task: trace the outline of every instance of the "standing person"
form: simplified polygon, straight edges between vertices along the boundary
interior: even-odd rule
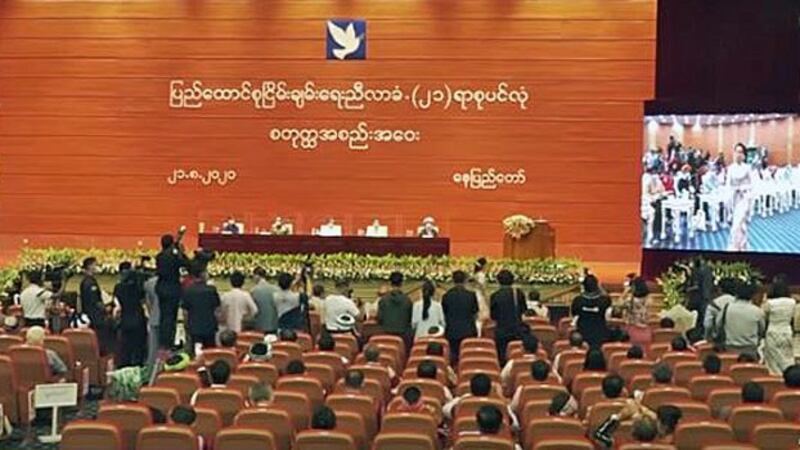
[[[258,312],[258,308],[249,292],[242,289],[245,281],[245,276],[241,271],[235,270],[230,277],[230,281],[232,289],[222,295],[221,300],[221,309],[224,320],[224,328],[239,333],[242,331],[242,323],[245,318],[254,318]]]
[[[406,345],[406,350],[410,352],[412,341],[412,330],[411,326],[412,312],[412,303],[408,296],[402,291],[404,277],[402,273],[393,271],[390,275],[390,280],[391,290],[379,302],[378,308],[377,321],[385,333],[402,337]]]
[[[513,286],[514,282],[514,276],[510,271],[503,269],[497,275],[497,280],[501,287],[490,296],[490,318],[496,322],[495,338],[499,360],[502,366],[506,361],[506,347],[509,342],[520,339],[523,322],[522,317],[527,308],[524,293]]]
[[[294,289],[301,280],[293,278],[289,273],[281,273],[278,277],[278,283],[280,290],[273,296],[278,316],[278,329],[305,330],[305,312],[308,307],[308,296],[304,293],[296,292]]]
[[[714,340],[716,332],[716,325],[718,317],[725,306],[735,299],[736,291],[736,280],[732,278],[727,277],[720,280],[718,288],[721,293],[709,303],[703,322],[705,339],[710,342]]]
[[[583,337],[586,343],[591,347],[599,347],[607,340],[609,331],[606,320],[607,316],[610,312],[611,303],[610,299],[600,288],[598,279],[593,275],[586,275],[582,283],[583,292],[573,300],[571,307],[571,313],[577,320],[577,328]]]
[[[645,347],[649,345],[652,339],[652,331],[648,324],[649,292],[645,279],[637,277],[632,280],[630,296],[627,307],[627,328],[631,343]]]
[[[147,365],[151,366],[155,364],[159,342],[160,311],[158,297],[156,290],[158,276],[153,275],[143,284],[148,315],[147,324]]]
[[[461,342],[467,337],[477,337],[477,330],[476,321],[479,310],[477,294],[466,288],[467,274],[460,270],[454,272],[452,276],[454,286],[444,294],[441,305],[444,314],[445,328],[445,335],[449,343],[451,364],[457,366]]]
[[[193,344],[201,344],[203,348],[214,347],[216,343],[215,339],[218,328],[217,311],[222,304],[216,287],[207,284],[207,274],[205,270],[205,264],[196,261],[191,264],[190,273],[194,280],[183,292],[182,301],[182,307],[187,311],[187,329]]]
[[[727,169],[727,181],[733,196],[732,205],[732,222],[728,247],[728,251],[747,251],[748,247],[748,226],[751,207],[751,191],[752,187],[751,168],[745,161],[745,153],[746,149],[743,143],[737,143],[734,149],[733,156],[734,162]]]
[[[691,293],[688,308],[690,310],[697,311],[697,323],[703,327],[705,314],[708,305],[712,298],[714,287],[714,276],[711,268],[709,264],[701,258],[697,257],[694,261],[690,284],[690,291]]]
[[[794,364],[794,354],[792,322],[797,308],[795,300],[791,297],[785,276],[780,275],[775,277],[768,293],[768,297],[763,307],[768,325],[765,338],[764,353],[765,363],[772,375],[782,375],[785,369]]]
[[[725,331],[725,347],[728,352],[758,354],[758,345],[765,331],[765,315],[762,309],[754,305],[752,301],[758,289],[754,282],[747,281],[737,281],[736,299],[725,306],[717,318],[717,326]]]
[[[254,326],[256,330],[269,334],[276,334],[278,330],[278,317],[274,299],[275,294],[279,291],[278,287],[268,282],[266,272],[263,268],[259,267],[254,270],[254,277],[256,284],[251,293],[252,298],[256,305],[258,310],[254,318]]]
[[[324,324],[326,330],[331,333],[352,333],[353,326],[341,324],[340,318],[343,314],[349,316],[356,320],[361,319],[361,313],[354,301],[350,298],[351,292],[350,283],[346,280],[336,280],[335,287],[338,293],[329,295],[325,298],[323,308],[324,314],[322,317]]]
[[[416,339],[429,335],[429,330],[433,327],[439,327],[439,329],[444,330],[446,326],[442,305],[434,299],[436,289],[434,284],[429,280],[424,280],[422,287],[422,301],[414,303],[412,309],[412,326],[414,329]]]
[[[146,321],[142,305],[145,293],[130,262],[122,262],[119,266],[120,281],[114,287],[114,297],[121,308],[120,331],[121,343],[118,358],[120,367],[144,365],[147,354],[147,340]]]
[[[474,272],[472,278],[474,285],[474,291],[477,295],[479,310],[478,320],[479,322],[489,317],[490,313],[489,297],[487,293],[487,287],[486,270],[487,262],[486,258],[481,257],[474,263]]]
[[[106,316],[101,289],[96,279],[97,267],[97,260],[93,257],[88,257],[82,261],[82,265],[84,276],[80,284],[80,293],[79,312],[84,314],[90,319],[90,326],[96,333],[101,355],[105,355],[109,353],[113,339],[113,334]]]
[[[188,260],[181,248],[180,243],[175,241],[172,235],[166,234],[161,237],[161,250],[156,257],[156,271],[158,276],[156,291],[159,298],[160,315],[159,335],[159,344],[162,349],[171,349],[174,344],[178,310],[181,297],[180,268],[188,265]]]
[[[58,295],[43,287],[44,285],[42,272],[38,271],[31,271],[27,275],[30,284],[20,293],[20,301],[23,311],[24,322],[26,327],[37,326],[46,327],[46,313],[52,302]],[[62,290],[66,283],[61,282]]]

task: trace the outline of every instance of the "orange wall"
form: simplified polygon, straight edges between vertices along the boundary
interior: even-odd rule
[[[766,146],[770,153],[770,161],[775,164],[783,165],[787,163],[796,164],[800,161],[800,149],[798,139],[800,132],[800,118],[795,116],[778,120],[761,121],[756,122],[754,126],[754,145]],[[717,125],[707,126],[701,126],[700,131],[695,131],[692,125],[684,126],[682,144],[708,150],[714,155],[720,150]],[[745,123],[722,125],[722,149],[729,157],[734,145],[739,142],[749,143],[751,124]],[[678,135],[671,125],[659,125],[655,133],[656,145],[665,148],[670,135]],[[644,138],[646,143],[648,136],[647,126],[645,123],[645,133]]]
[[[51,2],[4,0],[0,4],[0,258],[23,244],[121,246],[154,245],[157,235],[186,223],[193,232],[198,221],[214,224],[230,213],[262,227],[276,214],[293,217],[305,231],[330,214],[340,218],[351,233],[377,215],[400,233],[415,226],[421,215],[433,214],[453,241],[454,254],[501,254],[502,218],[517,211],[549,219],[557,230],[559,254],[597,261],[634,261],[639,259],[638,203],[642,101],[653,97],[656,0],[462,0],[450,2],[425,0],[302,0]],[[357,80],[381,87],[411,89],[414,85],[489,88],[501,81],[524,86],[531,95],[527,110],[502,105],[482,111],[416,111],[410,105],[369,105],[362,111],[340,111],[328,105],[258,110],[247,104],[212,104],[200,109],[169,109],[169,81],[202,79],[205,84],[237,85],[245,80],[283,79],[297,86],[312,78],[319,85],[343,87]],[[420,143],[372,143],[368,151],[354,152],[339,144],[324,144],[314,151],[302,151],[266,139],[272,126],[353,128],[362,119],[371,126],[420,131]],[[325,20],[341,16],[367,19],[367,61],[324,61]],[[527,184],[490,191],[467,190],[452,182],[453,174],[475,167],[527,172]],[[177,168],[237,170],[239,178],[228,186],[169,185],[165,179]]]

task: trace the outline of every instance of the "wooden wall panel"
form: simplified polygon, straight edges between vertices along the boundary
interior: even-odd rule
[[[25,242],[36,245],[150,246],[163,231],[202,221],[212,225],[231,213],[263,228],[276,214],[291,217],[306,231],[331,214],[341,219],[350,233],[378,216],[398,233],[413,228],[423,214],[438,217],[457,254],[501,254],[502,218],[517,211],[551,220],[558,231],[558,254],[595,261],[626,262],[639,260],[638,189],[642,102],[653,97],[656,0],[460,0],[456,3],[425,0],[199,0],[58,1],[6,0],[0,3],[0,261]],[[369,86],[413,90],[414,86],[489,89],[502,82],[525,87],[531,97],[525,110],[507,105],[488,106],[485,111],[417,110],[408,104],[368,104],[363,111],[341,111],[326,103],[261,111],[246,103],[210,103],[197,110],[169,108],[170,80],[201,81],[207,86],[237,86],[243,81],[284,80],[295,88],[312,79],[318,86],[345,88],[360,80]],[[410,129],[421,133],[419,143],[371,143],[369,151],[349,151],[344,144],[324,143],[311,152],[268,139],[270,128],[352,128],[362,120],[373,128]],[[325,20],[343,17],[367,19],[367,61],[325,61]],[[525,169],[528,182],[491,191],[468,190],[453,181],[453,175],[474,167],[509,172]],[[166,180],[175,169],[236,170],[239,177],[229,186],[171,185]]]

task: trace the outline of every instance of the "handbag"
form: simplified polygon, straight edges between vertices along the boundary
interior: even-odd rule
[[[724,348],[727,338],[725,329],[727,316],[727,311],[730,304],[731,303],[727,303],[723,309],[721,321],[719,324],[713,324],[710,334],[711,341],[720,347]]]

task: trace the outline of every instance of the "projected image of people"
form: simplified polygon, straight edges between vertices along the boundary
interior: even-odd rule
[[[793,114],[741,114],[733,115],[649,116],[645,118],[645,142],[647,146],[642,160],[641,213],[643,247],[654,249],[784,253],[800,253],[800,127],[800,118]]]

